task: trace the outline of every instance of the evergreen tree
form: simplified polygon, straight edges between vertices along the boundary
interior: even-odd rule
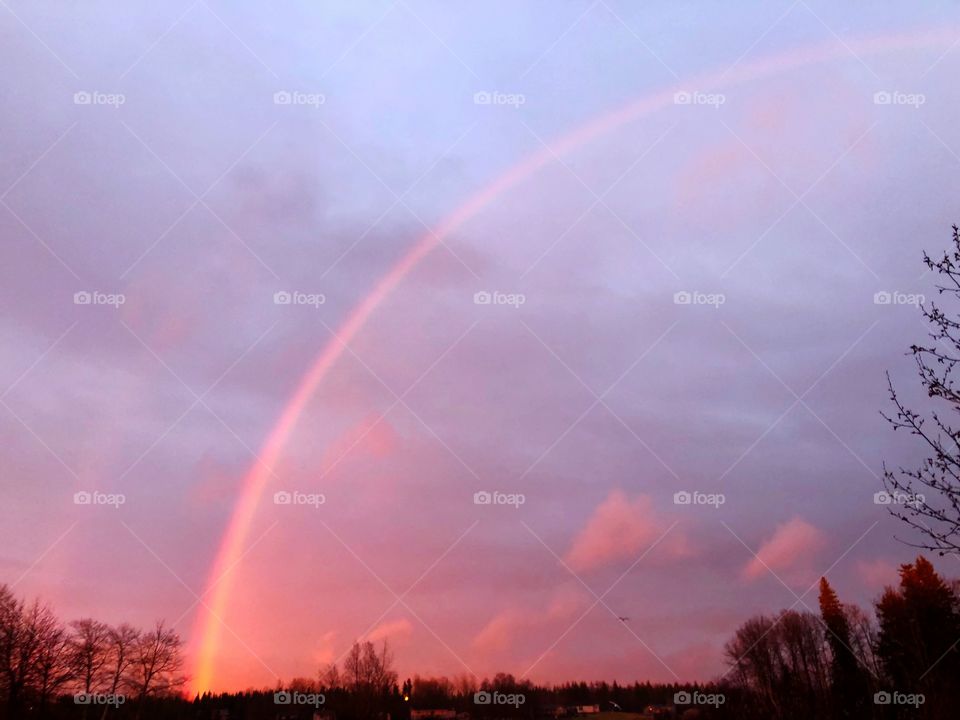
[[[830,669],[830,680],[835,712],[837,718],[858,718],[863,716],[869,684],[866,679],[852,648],[852,636],[849,621],[844,608],[837,595],[825,577],[821,577],[819,587],[819,602],[822,619],[828,632],[826,636],[830,649],[831,656]]]
[[[959,699],[956,679],[960,673],[960,652],[956,643],[960,637],[960,619],[957,595],[935,570],[929,561],[920,556],[915,562],[900,566],[900,588],[887,587],[876,607],[880,627],[878,653],[885,673],[894,690],[907,693],[924,693],[928,712],[937,718],[939,710],[954,706]]]

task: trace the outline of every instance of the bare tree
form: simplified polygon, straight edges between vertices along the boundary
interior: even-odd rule
[[[0,685],[5,693],[8,714],[17,718],[23,705],[29,700],[37,702],[41,707],[64,686],[71,676],[67,635],[52,611],[37,600],[28,606],[15,596],[6,585],[0,587]]]
[[[17,599],[6,585],[0,585],[0,687],[8,705],[11,705],[11,698],[17,691],[15,671],[15,659],[22,616],[22,603]]]
[[[137,715],[141,712],[144,699],[149,696],[161,696],[175,693],[185,684],[186,678],[181,674],[184,663],[182,652],[182,639],[170,628],[166,627],[163,621],[158,621],[153,629],[139,635],[132,645],[131,661],[127,681],[138,704]]]
[[[0,584],[0,699],[6,706],[6,713],[0,712],[0,716],[18,719],[28,714],[43,716],[47,705],[63,693],[68,686],[86,694],[104,693],[115,696],[125,693],[138,700],[135,714],[139,718],[146,698],[171,695],[177,692],[186,680],[182,673],[184,663],[181,637],[160,620],[150,631],[142,632],[126,624],[114,628],[92,619],[84,619],[71,623],[69,631],[47,606],[38,601],[27,604],[4,585]],[[103,703],[102,719],[106,717],[109,703]]]
[[[118,626],[108,628],[107,645],[107,662],[104,668],[104,687],[107,694],[116,697],[126,686],[127,677],[134,658],[134,652],[140,637],[140,631],[125,623]],[[100,720],[107,718],[108,705],[104,704]]]
[[[393,670],[394,656],[385,639],[379,653],[371,642],[364,643],[363,663],[366,680],[372,691],[378,695],[385,695],[397,684],[397,673]]]
[[[289,690],[293,692],[305,693],[314,693],[319,692],[320,688],[318,681],[312,678],[304,677],[294,677],[284,686]]]
[[[330,664],[322,667],[319,673],[319,679],[320,687],[324,689],[331,690],[339,689],[341,686],[341,680],[339,671],[335,663]]]
[[[881,668],[876,652],[878,629],[874,618],[866,613],[858,605],[845,604],[844,609],[850,629],[850,647],[859,663],[866,671],[870,679],[874,680],[881,676]]]
[[[87,618],[70,623],[72,634],[70,638],[71,658],[75,674],[77,691],[88,694],[102,690],[107,682],[108,665],[110,658],[110,629],[108,625],[92,619]]]
[[[734,682],[752,693],[756,701],[757,717],[785,719],[815,717],[822,716],[827,703],[829,666],[825,630],[819,619],[811,613],[786,610],[775,618],[760,616],[752,618],[739,628],[725,649]]]
[[[928,397],[934,401],[931,409],[925,414],[906,407],[887,375],[890,398],[896,411],[893,416],[883,414],[895,430],[904,430],[920,439],[929,455],[914,469],[899,468],[895,471],[884,467],[884,485],[898,500],[890,504],[890,513],[921,534],[922,541],[910,544],[942,554],[960,552],[960,432],[938,408],[955,413],[960,411],[960,390],[954,384],[954,372],[960,360],[960,317],[949,313],[934,301],[922,304],[922,316],[929,326],[930,344],[910,346],[921,384]],[[939,295],[960,299],[960,229],[955,225],[953,229],[952,248],[936,260],[924,253],[924,264],[939,276],[940,283],[936,285]]]
[[[108,640],[108,664],[105,668],[108,681],[107,685],[109,693],[115,695],[122,689],[129,670],[134,658],[134,652],[140,637],[140,631],[125,623],[109,629]]]
[[[344,686],[352,691],[355,713],[358,718],[373,717],[375,709],[389,694],[396,687],[397,675],[393,668],[393,655],[385,640],[379,653],[373,643],[367,641],[361,644],[355,642],[344,661],[343,680]]]
[[[33,672],[33,682],[41,712],[50,700],[56,697],[74,676],[70,638],[69,634],[49,608],[35,603],[27,617],[31,632],[36,634],[38,640],[36,660]]]
[[[345,686],[350,688],[356,691],[362,687],[364,682],[363,653],[362,646],[358,643],[354,643],[344,660],[343,667],[343,678]]]

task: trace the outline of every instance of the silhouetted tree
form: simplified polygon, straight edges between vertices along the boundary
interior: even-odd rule
[[[425,678],[415,674],[410,690],[410,695],[416,709],[429,709],[448,708],[452,707],[455,691],[452,683],[446,677],[434,678]]]
[[[26,702],[36,702],[42,709],[51,698],[71,677],[67,640],[64,630],[50,609],[37,600],[28,606],[5,586],[0,586],[0,675],[9,717],[15,717],[21,713]]]
[[[906,693],[922,693],[926,696],[925,708],[930,717],[948,717],[940,713],[958,701],[957,678],[960,673],[960,651],[956,648],[960,635],[960,620],[957,595],[922,555],[913,563],[901,565],[899,588],[887,587],[877,605],[879,628],[878,653],[887,679],[895,690]]]
[[[826,637],[830,650],[830,686],[832,698],[832,714],[839,718],[860,718],[864,716],[869,684],[864,678],[864,672],[857,657],[854,652],[852,634],[848,615],[835,592],[825,577],[821,577],[819,588],[819,603],[822,619],[827,632]]]
[[[28,621],[39,638],[35,672],[36,699],[42,715],[46,710],[48,703],[59,694],[74,676],[74,669],[72,661],[70,638],[66,630],[48,607],[36,603],[30,613]]]
[[[850,630],[850,647],[854,653],[863,671],[863,676],[868,685],[868,695],[872,695],[881,676],[882,670],[879,659],[876,653],[878,630],[874,616],[865,612],[859,606],[845,603],[843,607]]]
[[[321,669],[319,675],[320,687],[329,690],[339,689],[341,686],[341,679],[339,671],[335,663],[330,663],[329,665]]]
[[[125,687],[129,671],[134,659],[134,652],[140,637],[140,631],[124,622],[118,626],[109,628],[107,640],[107,662],[104,668],[105,680],[105,692],[116,697]],[[105,718],[107,714],[108,708],[105,704],[100,717]]]
[[[72,631],[69,641],[71,661],[74,671],[76,688],[78,692],[87,694],[102,691],[107,681],[107,665],[110,659],[110,629],[108,625],[88,618],[72,622],[70,626]]]
[[[735,683],[750,692],[755,704],[756,717],[775,718],[786,720],[824,716],[828,703],[828,691],[829,659],[826,652],[825,630],[819,619],[811,613],[786,610],[775,618],[760,616],[750,619],[736,631],[733,639],[727,643],[725,650]]]
[[[152,696],[160,696],[176,693],[187,680],[181,673],[184,662],[182,654],[182,642],[178,634],[166,626],[163,621],[158,621],[150,631],[141,633],[133,644],[127,682],[137,702],[137,718],[141,714],[145,698]]]
[[[342,677],[344,685],[351,690],[355,716],[362,719],[373,717],[376,713],[376,708],[387,704],[391,693],[396,694],[397,675],[393,668],[393,655],[386,640],[383,644],[379,653],[373,643],[367,641],[363,643],[354,643],[345,659]]]

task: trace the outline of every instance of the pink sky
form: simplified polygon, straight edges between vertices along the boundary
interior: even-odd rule
[[[340,659],[356,639],[390,640],[402,674],[512,673],[537,679],[706,680],[724,672],[723,643],[747,616],[817,600],[808,589],[825,570],[844,600],[868,605],[912,551],[895,540],[896,525],[873,499],[882,463],[910,465],[918,449],[884,427],[885,369],[909,389],[913,371],[902,352],[924,332],[910,303],[875,304],[875,293],[933,293],[919,260],[949,239],[958,152],[955,19],[890,10],[862,19],[841,8],[697,10],[693,34],[668,5],[552,8],[541,2],[509,10],[507,19],[415,2],[411,11],[373,3],[323,11],[301,3],[268,12],[213,3],[135,12],[115,2],[103,22],[82,7],[45,14],[19,3],[2,18],[8,107],[0,127],[7,162],[0,171],[0,580],[50,601],[61,615],[148,624],[166,617],[187,640],[194,675],[205,642],[212,652],[214,689],[268,686]],[[650,111],[554,151],[550,144],[638,102],[711,75],[739,77],[754,66],[771,72],[712,91],[691,85],[692,102],[650,103]],[[261,466],[265,444],[312,366],[370,297],[378,297],[304,401],[269,468]],[[264,491],[222,580],[215,561],[246,481],[259,467]],[[377,289],[419,240],[449,230],[379,298]],[[221,582],[226,599],[216,620],[205,612]],[[324,101],[275,105],[277,91]],[[76,492],[97,492],[105,504],[75,504]],[[876,102],[877,92],[924,102]],[[476,105],[478,91],[502,99]]]

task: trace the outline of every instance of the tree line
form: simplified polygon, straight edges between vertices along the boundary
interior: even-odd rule
[[[114,626],[86,617],[64,625],[49,607],[38,600],[30,602],[17,597],[6,584],[0,586],[0,703],[4,717],[12,720],[24,717],[52,717],[58,714],[57,705],[71,704],[80,709],[84,717],[103,718],[129,704],[124,713],[139,718],[149,699],[173,695],[181,689],[186,679],[182,672],[184,663],[181,638],[161,620],[147,630],[124,623]]]
[[[956,582],[948,583],[923,556],[899,568],[899,585],[887,587],[875,602],[872,615],[853,605],[842,603],[826,579],[820,581],[819,614],[790,609],[773,616],[760,614],[744,623],[725,647],[731,670],[729,679],[746,701],[736,717],[747,719],[799,720],[813,717],[839,720],[906,717],[936,720],[960,717],[960,605]]]
[[[354,646],[341,672],[334,666],[322,670],[316,678],[297,678],[286,687],[304,692],[327,693],[326,710],[347,718],[402,717],[410,710],[452,710],[480,718],[541,718],[561,716],[577,706],[594,705],[605,711],[663,712],[665,717],[759,720],[885,720],[892,718],[946,720],[960,716],[960,581],[947,581],[928,559],[922,556],[900,566],[898,582],[885,588],[868,610],[843,602],[825,577],[819,581],[819,611],[789,609],[755,616],[742,623],[724,647],[728,671],[707,684],[593,683],[538,684],[503,673],[481,681],[467,674],[451,678],[415,676],[398,687],[387,645],[378,653],[370,643]],[[494,693],[503,698],[522,698],[522,702],[498,704],[489,700]]]
[[[453,678],[415,676],[400,683],[389,644],[355,643],[340,664],[327,665],[311,677],[300,677],[268,689],[185,698],[181,638],[161,621],[145,631],[124,623],[115,627],[89,618],[64,624],[40,601],[27,602],[0,585],[0,691],[4,718],[85,718],[172,718],[313,718],[316,713],[331,720],[410,719],[410,710],[451,710],[478,718],[545,718],[573,714],[578,706],[595,705],[606,711],[640,712],[660,708],[666,717],[755,720],[882,720],[905,717],[938,720],[957,717],[960,706],[960,584],[946,581],[924,556],[900,567],[898,585],[886,587],[869,612],[842,602],[826,578],[820,580],[819,612],[791,609],[749,618],[724,646],[729,671],[708,684],[674,684],[583,682],[541,685],[503,673],[482,680],[466,674]]]

